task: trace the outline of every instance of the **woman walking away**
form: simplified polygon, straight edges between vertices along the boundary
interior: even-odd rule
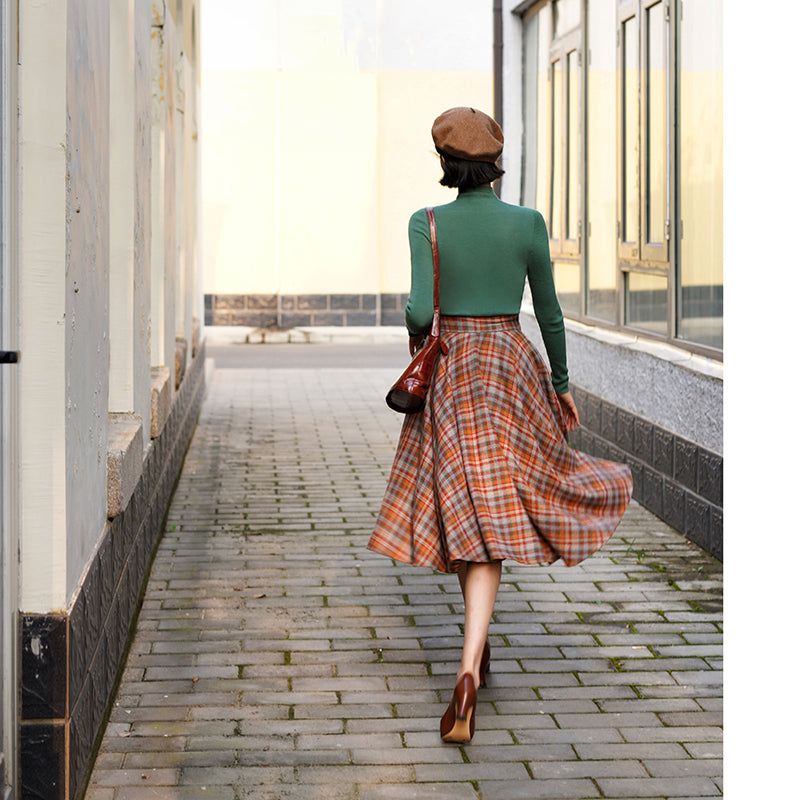
[[[570,567],[592,555],[611,537],[631,499],[631,470],[625,465],[590,457],[569,448],[566,433],[579,425],[578,412],[569,389],[563,318],[554,288],[545,223],[540,212],[500,202],[490,184],[504,172],[496,165],[504,144],[501,129],[492,118],[475,109],[461,107],[447,110],[434,121],[432,135],[444,173],[440,183],[459,190],[454,202],[434,208],[439,251],[442,349],[424,410],[405,418],[385,497],[368,547],[396,560],[458,574],[465,607],[463,650],[451,702],[442,717],[440,731],[443,741],[469,742],[474,734],[477,688],[484,684],[490,661],[488,634],[504,558],[528,564],[551,564],[560,558]],[[405,315],[412,355],[421,345],[433,317],[433,263],[430,231],[424,209],[410,217],[411,290]],[[519,312],[526,278],[552,371],[520,329]]]

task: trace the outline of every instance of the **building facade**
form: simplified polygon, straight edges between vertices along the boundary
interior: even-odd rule
[[[440,170],[430,136],[431,122],[446,108],[465,104],[492,111],[492,9],[487,0],[406,0],[402,2],[354,0],[289,3],[278,0],[241,0],[234,15],[224,0],[204,3],[203,229],[205,314],[207,324],[281,328],[309,325],[402,325],[409,275],[407,220],[418,207],[452,200],[453,192],[438,185]]]
[[[696,543],[722,557],[723,378],[722,0],[497,0],[495,10],[496,115],[502,119],[506,140],[500,196],[510,202],[538,208],[547,220],[556,288],[566,317],[570,373],[583,424],[573,443],[588,452],[629,462],[634,474],[634,497]],[[538,338],[529,304],[523,316],[530,337]]]
[[[141,590],[203,394],[204,358],[197,236],[199,208],[199,3],[194,0],[146,0],[7,2],[0,3],[2,55],[2,251],[2,363],[0,375],[2,462],[0,653],[3,675],[0,722],[3,797],[74,798],[81,794],[124,658]]]

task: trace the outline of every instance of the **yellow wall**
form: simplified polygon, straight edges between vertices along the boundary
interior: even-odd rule
[[[424,13],[418,0],[389,8],[375,0],[352,0],[348,3],[318,1],[302,8],[282,2],[253,3],[252,13],[236,13],[237,31],[249,27],[232,45],[221,0],[204,5],[202,159],[203,182],[204,292],[218,294],[274,294],[403,292],[409,289],[407,222],[411,213],[424,204],[447,202],[455,195],[437,184],[441,174],[430,137],[431,122],[443,109],[468,104],[492,113],[491,6],[481,0],[437,3],[433,13],[443,15],[457,7],[467,14],[466,30],[445,37],[431,35],[447,27]]]

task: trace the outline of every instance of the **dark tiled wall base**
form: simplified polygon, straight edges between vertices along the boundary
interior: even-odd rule
[[[110,523],[69,615],[23,615],[21,763],[22,797],[40,800],[62,800],[79,797],[87,781],[94,751],[116,686],[151,561],[203,398],[205,349],[201,346],[173,401],[170,415],[160,436],[152,442],[144,463],[142,476],[126,509]]]
[[[632,468],[634,485],[633,496],[641,504],[709,553],[721,560],[723,556],[723,495],[722,491],[723,457],[701,447],[574,385],[572,389],[583,425],[569,437],[574,447],[591,455],[626,463]]]
[[[297,295],[242,295],[206,294],[205,299],[205,325],[229,325],[265,328],[272,330],[319,326],[387,326],[404,325],[404,312],[408,294],[319,294]]]

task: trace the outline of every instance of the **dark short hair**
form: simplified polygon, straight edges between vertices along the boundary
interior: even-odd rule
[[[479,161],[470,161],[441,152],[437,149],[442,158],[443,175],[439,182],[443,186],[460,189],[471,189],[494,181],[504,175],[504,170],[494,163]]]

